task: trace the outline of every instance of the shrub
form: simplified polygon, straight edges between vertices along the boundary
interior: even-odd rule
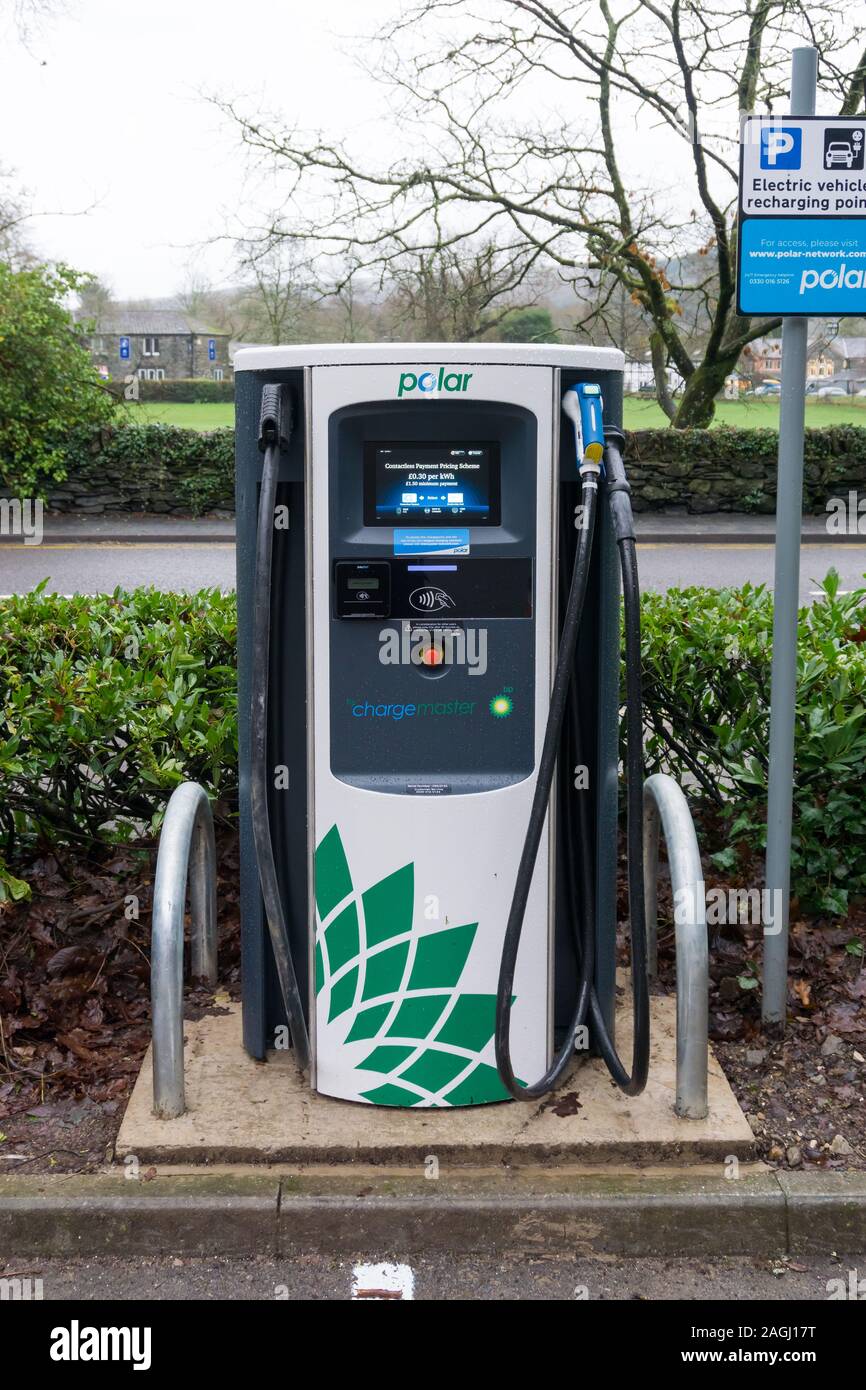
[[[38,839],[53,846],[93,846],[155,829],[168,793],[186,778],[200,781],[230,809],[237,794],[235,599],[214,589],[187,596],[142,588],[131,593],[63,598],[41,589],[0,603],[0,687],[2,702],[0,713],[0,832],[5,858]]]
[[[64,478],[66,463],[65,445],[69,432],[83,426],[92,427],[108,420],[114,412],[114,402],[102,386],[83,341],[85,326],[74,322],[63,301],[73,292],[80,290],[88,278],[61,264],[54,267],[39,265],[17,270],[0,260],[0,473],[5,484],[23,494],[32,492],[43,478]]]
[[[147,589],[67,599],[39,591],[0,602],[0,779],[0,850],[12,864],[17,850],[41,843],[95,847],[157,829],[170,790],[188,777],[204,784],[224,815],[235,812],[237,792],[236,616],[234,595],[212,590],[186,596]],[[764,588],[747,585],[738,590],[690,589],[643,596],[643,659],[647,772],[668,771],[684,784],[692,800],[712,809],[707,826],[722,824],[722,838],[704,844],[729,871],[764,848],[767,791],[772,598]],[[821,597],[801,614],[792,887],[804,906],[832,915],[844,915],[850,898],[866,896],[866,799],[861,786],[866,759],[866,590],[842,596],[832,571]],[[27,887],[7,875],[7,892],[19,895]]]
[[[556,343],[558,336],[550,312],[543,307],[525,307],[510,311],[504,318],[499,326],[497,335],[500,341],[510,343]]]
[[[698,459],[707,465],[728,468],[734,477],[739,476],[739,465],[751,462],[767,462],[775,469],[778,452],[778,431],[770,428],[721,425],[710,429],[695,429],[678,430],[667,427],[627,431],[627,454],[630,461],[639,465],[645,458],[657,463],[689,464]],[[837,460],[854,458],[866,464],[866,426],[841,424],[805,429],[804,458],[806,469],[817,466],[825,469]]]
[[[738,590],[690,589],[643,596],[643,649],[647,771],[669,771],[721,813],[728,841],[715,860],[726,869],[765,847],[772,633],[772,596],[764,588],[747,585]],[[837,575],[831,570],[819,599],[800,614],[795,762],[792,888],[804,905],[832,915],[845,913],[850,898],[866,894],[866,804],[862,782],[866,758],[866,590],[840,595]]]
[[[148,380],[144,379],[139,382],[139,398],[142,402],[177,403],[218,403],[233,402],[235,397],[234,380],[223,380],[219,381],[208,378],[190,378],[177,380]]]

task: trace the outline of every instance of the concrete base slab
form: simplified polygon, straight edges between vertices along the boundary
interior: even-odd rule
[[[534,1103],[508,1103],[453,1110],[391,1109],[354,1104],[312,1094],[287,1053],[273,1053],[266,1064],[252,1060],[242,1049],[240,1011],[236,1005],[185,1025],[186,1114],[175,1120],[159,1120],[152,1115],[152,1065],[149,1051],[125,1114],[116,1147],[118,1160],[133,1154],[143,1163],[355,1163],[423,1165],[432,1159],[448,1165],[594,1163],[625,1161],[632,1163],[723,1161],[730,1156],[748,1160],[754,1152],[754,1136],[716,1060],[710,1055],[708,1117],[700,1122],[675,1116],[675,1001],[671,998],[652,999],[652,1048],[649,1085],[640,1097],[628,1098],[616,1088],[601,1060],[578,1061],[553,1097]],[[630,1019],[625,1009],[617,1021],[617,1038],[624,1057],[630,1056]]]

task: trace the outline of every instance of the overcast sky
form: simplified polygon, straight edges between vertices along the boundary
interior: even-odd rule
[[[0,162],[29,192],[39,216],[30,223],[29,237],[39,253],[101,275],[119,298],[161,297],[176,292],[189,280],[190,270],[218,285],[232,279],[228,248],[202,246],[225,231],[236,212],[248,208],[247,226],[265,206],[249,209],[246,163],[235,132],[206,97],[235,98],[246,112],[276,111],[305,129],[321,129],[338,140],[352,135],[354,149],[385,164],[395,152],[394,124],[381,120],[387,111],[387,94],[353,59],[365,46],[350,36],[374,32],[405,0],[147,0],[140,8],[114,0],[31,0],[59,10],[22,44],[7,19],[17,0],[0,0]],[[650,186],[665,205],[686,216],[696,197],[690,180],[682,187],[683,142],[642,112],[635,141],[635,113],[618,100],[623,169],[633,189]],[[508,117],[544,120],[546,115],[561,116],[562,87],[542,84],[509,98]],[[736,140],[736,110],[711,112],[710,119]],[[580,88],[571,85],[569,117],[579,125]]]
[[[222,252],[196,253],[188,248],[224,231],[227,213],[240,197],[244,164],[233,136],[201,94],[247,95],[250,110],[263,104],[297,117],[301,124],[343,130],[373,119],[382,108],[383,94],[352,62],[346,37],[359,29],[369,31],[394,8],[390,0],[281,0],[149,0],[140,7],[109,0],[66,0],[66,13],[50,20],[22,47],[8,25],[0,25],[0,160],[30,192],[36,209],[67,214],[41,217],[32,223],[30,238],[39,251],[106,277],[119,298],[170,295],[183,283],[191,259],[218,280],[227,270]],[[0,10],[9,10],[11,0],[0,0]],[[92,207],[86,216],[68,215]]]

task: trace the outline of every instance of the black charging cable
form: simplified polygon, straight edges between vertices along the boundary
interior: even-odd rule
[[[251,770],[250,793],[252,827],[261,888],[281,995],[289,1024],[296,1061],[302,1070],[310,1064],[310,1043],[276,871],[268,803],[270,776],[268,765],[268,693],[270,666],[271,612],[271,584],[276,490],[281,450],[287,450],[293,427],[291,395],[280,385],[266,385],[262,391],[259,446],[264,456],[259,499],[255,562],[251,696]]]
[[[582,473],[581,522],[571,582],[563,623],[547,721],[527,831],[520,858],[513,897],[506,926],[497,991],[494,1041],[497,1066],[502,1083],[515,1099],[533,1100],[553,1089],[573,1057],[577,1030],[584,1024],[590,1000],[594,962],[592,938],[584,942],[576,1006],[564,1042],[545,1074],[529,1086],[518,1081],[513,1070],[510,1048],[510,1026],[514,978],[525,913],[537,855],[546,817],[573,671],[578,637],[589,579],[598,492],[598,466],[594,466]]]
[[[604,461],[607,497],[620,559],[623,587],[626,681],[627,854],[634,1024],[631,1073],[627,1071],[617,1053],[592,982],[595,962],[595,915],[589,889],[593,878],[591,836],[585,805],[578,816],[582,901],[576,903],[576,875],[572,859],[573,839],[568,835],[565,850],[569,860],[566,874],[580,974],[575,1009],[562,1046],[544,1076],[528,1085],[515,1078],[510,1051],[510,1020],[516,964],[529,892],[550,797],[565,718],[568,714],[570,747],[579,754],[581,736],[579,712],[573,675],[578,636],[588,583],[595,526],[597,479],[582,468],[582,518],[556,666],[536,786],[505,933],[496,1000],[495,1053],[500,1079],[513,1099],[532,1101],[552,1091],[566,1069],[574,1050],[578,1030],[591,1016],[593,1040],[616,1083],[627,1095],[639,1095],[645,1087],[649,1068],[650,1030],[642,834],[643,800],[640,598],[630,491],[622,458],[624,437],[618,429],[606,428]]]

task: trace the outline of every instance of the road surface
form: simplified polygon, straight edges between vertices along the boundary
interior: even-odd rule
[[[0,595],[29,590],[45,578],[52,591],[95,593],[147,585],[184,592],[214,585],[230,590],[235,584],[234,543],[227,541],[189,542],[125,542],[113,544],[69,541],[30,547],[15,543],[0,544]],[[659,590],[696,584],[711,587],[742,584],[746,580],[773,586],[773,545],[766,543],[643,542],[639,544],[641,588]],[[837,568],[843,590],[866,586],[866,537],[863,545],[825,543],[802,546],[800,598],[806,604],[829,569]]]
[[[866,1257],[729,1257],[700,1259],[532,1257],[503,1253],[468,1257],[430,1256],[408,1262],[416,1300],[724,1300],[733,1304],[750,1300],[793,1300],[826,1301],[840,1279],[847,1285],[852,1268],[866,1274]],[[43,1299],[122,1300],[349,1300],[354,1292],[355,1262],[310,1254],[294,1260],[209,1258],[100,1259],[59,1261],[15,1260],[14,1274],[42,1278]],[[399,1252],[363,1251],[358,1260],[372,1264],[401,1259]],[[787,1321],[807,1322],[806,1317],[791,1318]]]

